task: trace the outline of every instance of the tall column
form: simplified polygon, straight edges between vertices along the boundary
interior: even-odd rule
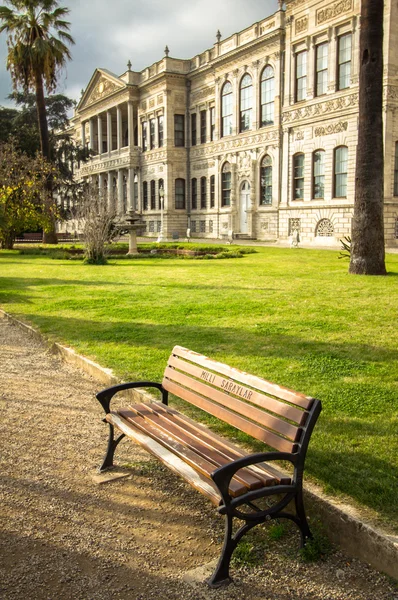
[[[111,211],[112,210],[114,205],[113,192],[113,175],[112,171],[108,171],[108,207]]]
[[[120,105],[118,106],[117,107],[117,148],[119,151],[122,147],[122,110]]]
[[[133,106],[133,102],[129,100],[128,105],[128,145],[130,149],[134,144],[134,121]]]
[[[128,209],[129,211],[133,211],[135,210],[134,197],[134,180],[135,172],[134,168],[129,168],[128,171]]]
[[[99,114],[97,117],[98,137],[98,153],[100,156],[103,152],[103,135],[102,122],[102,118]]]
[[[107,113],[107,147],[108,155],[112,150],[112,115],[110,110],[108,110]]]
[[[94,120],[91,118],[90,117],[89,124],[89,133],[90,137],[89,144],[89,149],[92,151],[94,151]]]
[[[99,173],[98,178],[98,190],[100,199],[102,200],[103,199],[104,175],[103,173]]]
[[[117,194],[117,212],[119,216],[123,216],[124,215],[123,206],[124,202],[123,201],[123,170],[119,168],[118,173]]]
[[[82,147],[85,148],[86,144],[85,126],[85,122],[82,122],[81,125],[81,131]]]

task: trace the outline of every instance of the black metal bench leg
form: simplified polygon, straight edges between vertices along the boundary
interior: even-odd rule
[[[220,558],[216,568],[212,575],[207,581],[208,585],[212,588],[216,588],[231,583],[232,579],[229,575],[229,570],[230,562],[234,549],[236,548],[237,542],[233,537],[233,517],[230,515],[226,515],[225,530],[224,542]]]
[[[101,472],[113,466],[114,453],[117,447],[120,442],[125,436],[125,434],[121,434],[115,441],[114,434],[114,426],[108,422],[109,426],[109,434],[107,451],[102,464],[99,470]]]
[[[304,507],[303,497],[302,490],[299,490],[295,498],[295,504],[298,521],[297,523],[300,529],[301,535],[301,547],[304,546],[308,539],[312,539],[313,537],[308,524]]]

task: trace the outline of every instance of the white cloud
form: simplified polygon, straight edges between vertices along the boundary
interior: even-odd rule
[[[96,0],[95,3],[88,0],[60,0],[60,4],[70,7],[71,33],[77,44],[71,48],[73,60],[68,64],[66,72],[60,78],[59,91],[77,99],[80,97],[80,90],[86,87],[96,67],[102,67],[119,74],[125,71],[127,62],[131,60],[134,70],[139,71],[162,58],[165,45],[169,46],[171,56],[178,58],[190,58],[214,45],[217,28],[221,31],[224,38],[270,15],[277,10],[277,0],[197,0],[193,2],[178,0]],[[0,104],[6,104],[2,100],[11,90],[10,75],[0,68]],[[0,64],[5,64],[6,51],[5,33],[0,40]]]

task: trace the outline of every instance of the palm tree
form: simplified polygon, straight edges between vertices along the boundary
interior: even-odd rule
[[[48,126],[44,90],[44,85],[49,93],[55,90],[59,73],[62,68],[71,57],[67,44],[73,44],[74,40],[68,32],[70,23],[63,19],[69,12],[68,8],[59,7],[57,0],[7,0],[8,6],[0,6],[0,33],[4,32],[8,34],[8,45],[7,68],[11,74],[14,89],[21,87],[26,94],[30,89],[35,91],[42,154],[47,160],[51,160]],[[44,241],[51,243],[56,243],[55,227],[55,219],[53,219],[53,230],[44,235]],[[52,182],[49,181],[49,200],[48,209],[52,204]]]
[[[384,173],[382,101],[383,85],[383,0],[362,0],[361,9],[360,58],[359,99],[359,116],[355,196],[350,265],[349,272],[355,274],[386,275],[385,258],[383,211],[384,207]]]

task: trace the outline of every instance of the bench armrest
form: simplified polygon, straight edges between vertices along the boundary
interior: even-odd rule
[[[110,411],[110,403],[114,395],[121,391],[137,388],[155,388],[159,390],[162,394],[162,402],[167,405],[168,401],[168,393],[163,387],[160,383],[155,382],[143,381],[139,381],[137,382],[132,382],[119,384],[105,389],[96,394],[96,397],[104,409],[104,410],[107,415]]]
[[[215,470],[211,475],[213,480],[217,486],[225,502],[230,499],[229,492],[229,484],[236,472],[245,467],[263,462],[268,462],[276,460],[286,460],[292,463],[296,467],[298,455],[288,453],[272,451],[274,452],[267,452],[252,454],[236,460]]]

